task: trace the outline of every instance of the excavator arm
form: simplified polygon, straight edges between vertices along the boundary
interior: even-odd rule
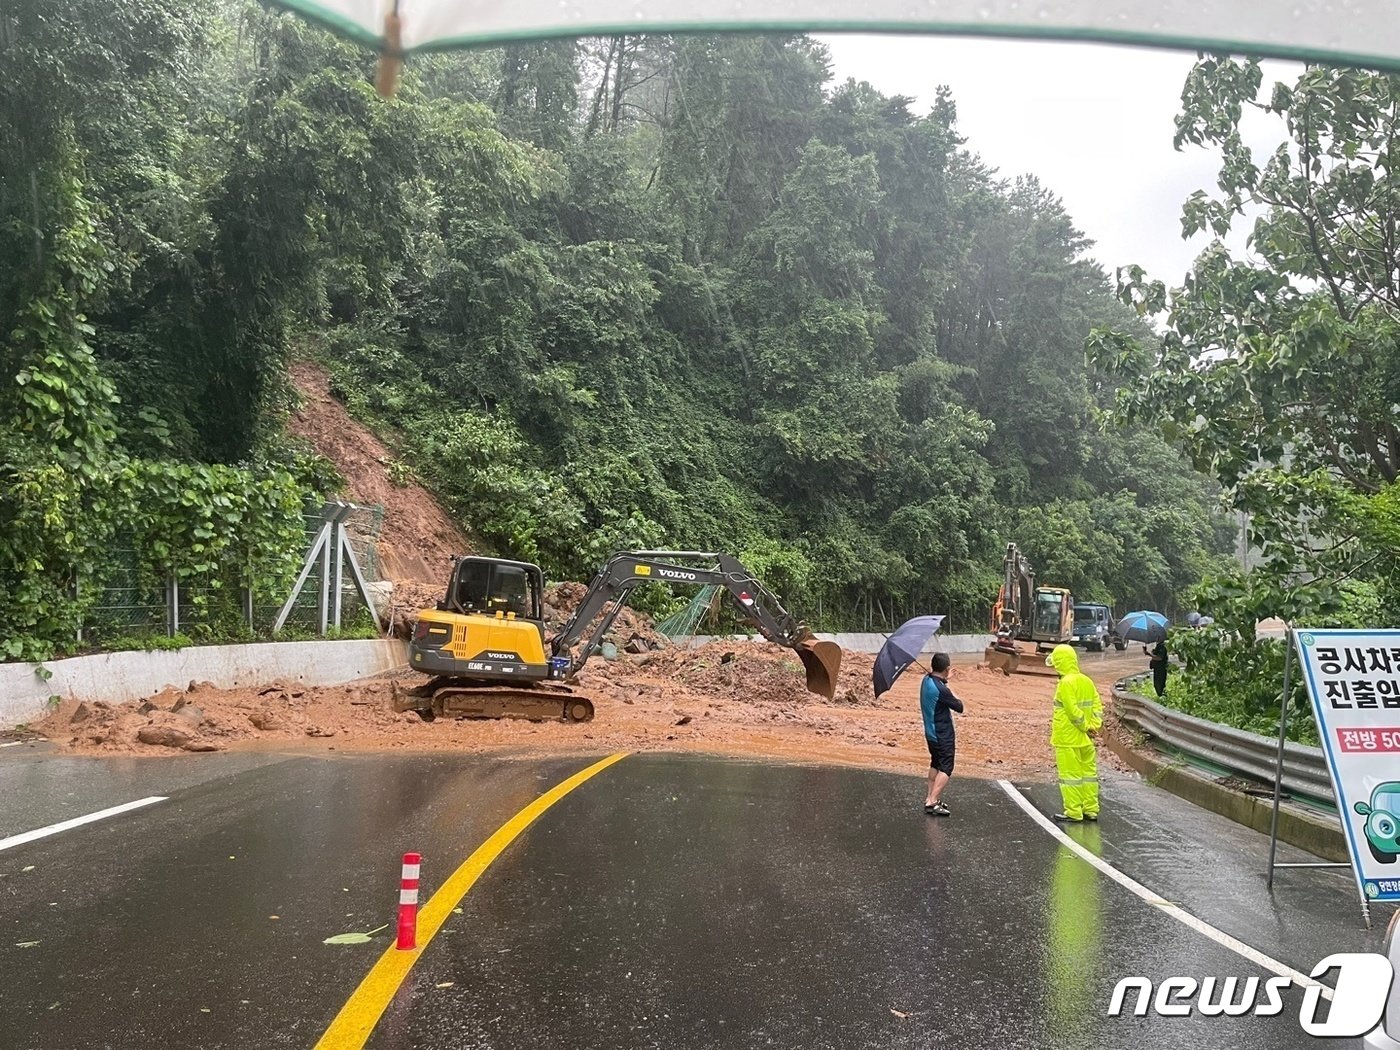
[[[1035,574],[1030,564],[1014,543],[1008,543],[1003,563],[1004,579],[996,610],[996,621],[991,625],[995,633],[1014,634],[1021,624],[1029,620],[1033,608],[1035,591]]]
[[[720,586],[728,589],[743,614],[768,641],[794,650],[804,665],[808,690],[833,699],[842,652],[837,644],[816,639],[810,630],[787,612],[773,594],[732,556],[714,552],[641,551],[616,553],[600,570],[571,618],[549,642],[553,656],[569,658],[568,679],[576,675],[596,650],[634,588],[645,583],[692,586]],[[576,657],[572,650],[583,642]]]

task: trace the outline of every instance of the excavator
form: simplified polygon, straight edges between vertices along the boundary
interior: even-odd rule
[[[1042,660],[1032,659],[1022,668],[1022,658],[1046,652],[1058,644],[1070,642],[1073,631],[1073,597],[1067,589],[1035,585],[1035,572],[1014,543],[1008,543],[1003,562],[1004,578],[997,600],[993,607],[991,629],[995,636],[984,652],[984,661],[987,666],[1004,674],[1056,674],[1042,667]],[[1022,642],[1032,643],[1033,650],[1028,651],[1021,646]]]
[[[733,557],[723,553],[672,551],[636,551],[615,553],[598,572],[572,616],[554,636],[548,636],[543,614],[543,574],[538,566],[525,562],[474,556],[455,557],[445,595],[434,610],[421,610],[409,647],[409,666],[433,677],[413,690],[395,690],[394,707],[399,712],[415,711],[428,722],[437,717],[551,719],[583,723],[595,715],[592,701],[574,689],[574,680],[601,642],[634,587],[649,583],[724,587],[735,598],[740,613],[770,642],[795,650],[805,669],[807,689],[832,700],[842,655],[838,644],[819,640],[783,608],[776,597]]]

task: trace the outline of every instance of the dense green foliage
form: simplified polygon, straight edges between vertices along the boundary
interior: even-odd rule
[[[959,630],[985,623],[1006,541],[1019,542],[1047,582],[1120,605],[1166,607],[1215,563],[1230,537],[1211,488],[1150,428],[1099,434],[1094,421],[1115,393],[1108,376],[1085,365],[1083,340],[1095,324],[1148,336],[1085,253],[1089,246],[1053,195],[1032,178],[1002,181],[962,142],[949,96],[922,115],[862,84],[831,85],[824,49],[802,36],[640,37],[549,43],[414,59],[395,102],[373,94],[371,56],[295,19],[254,8],[156,0],[20,0],[1,17],[0,154],[0,331],[4,332],[0,587],[42,587],[19,604],[47,617],[117,520],[175,558],[161,534],[190,536],[189,555],[226,565],[286,557],[288,513],[304,472],[280,437],[287,353],[297,343],[331,365],[336,389],[492,551],[540,560],[551,577],[587,577],[611,550],[637,545],[734,550],[802,613],[826,626],[886,625],[912,612],[950,611]],[[4,632],[58,639],[65,624],[3,625]]]
[[[1276,594],[1268,570],[1247,575],[1240,573],[1214,578],[1197,588],[1197,594],[1217,621],[1203,628],[1172,631],[1168,647],[1182,663],[1169,680],[1167,702],[1191,714],[1266,735],[1277,735],[1285,656],[1284,639],[1256,636],[1255,624],[1281,607],[1301,608],[1290,594]],[[1337,598],[1325,612],[1315,604],[1311,615],[1330,628],[1371,629],[1385,624],[1384,611],[1375,587],[1365,582],[1345,581],[1337,586]],[[1303,678],[1296,665],[1292,678],[1288,738],[1305,743],[1318,745],[1317,728]]]
[[[202,86],[195,71],[206,57],[211,16],[179,5],[33,4],[12,5],[0,19],[0,60],[7,72],[0,99],[0,351],[0,658],[38,658],[72,647],[114,569],[113,547],[136,551],[128,582],[144,592],[171,578],[199,585],[191,629],[239,622],[239,588],[251,586],[264,601],[283,590],[303,542],[302,503],[311,476],[325,473],[272,445],[241,442],[240,466],[220,462],[217,454],[242,421],[258,417],[257,401],[214,362],[200,353],[255,326],[256,310],[228,304],[200,322],[195,316],[240,286],[225,273],[196,274],[218,232],[197,195],[212,205],[220,191],[204,187],[189,117],[179,97]]]
[[[1236,508],[1248,515],[1254,566],[1208,579],[1196,590],[1202,608],[1215,616],[1218,629],[1183,641],[1182,654],[1189,662],[1181,687],[1209,709],[1231,710],[1235,724],[1267,731],[1276,725],[1283,657],[1280,643],[1254,637],[1257,620],[1278,616],[1300,627],[1386,628],[1400,623],[1400,246],[1395,235],[1400,199],[1394,149],[1400,142],[1400,78],[1348,69],[1307,69],[1292,83],[1265,88],[1256,62],[1211,58],[1200,61],[1186,83],[1176,143],[1203,146],[1219,152],[1218,195],[1195,192],[1183,208],[1183,229],[1224,234],[1248,211],[1254,214],[1250,259],[1235,258],[1217,241],[1201,254],[1182,287],[1170,290],[1135,267],[1121,276],[1120,297],[1141,314],[1165,316],[1163,337],[1150,341],[1104,327],[1091,338],[1091,356],[1120,382],[1113,415],[1126,426],[1154,425],[1221,483]],[[1271,156],[1258,160],[1242,142],[1239,120],[1251,108],[1279,119],[1285,141]]]
[[[533,47],[526,56],[427,59],[411,72],[396,108],[401,127],[418,114],[419,226],[387,294],[346,305],[322,338],[340,392],[359,414],[395,431],[416,471],[496,549],[542,560],[552,575],[586,576],[618,546],[667,544],[733,549],[808,616],[832,627],[891,623],[914,611],[949,610],[964,630],[985,622],[1006,541],[1021,543],[1046,580],[1091,598],[1171,609],[1176,591],[1208,571],[1231,536],[1204,483],[1152,432],[1097,434],[1094,420],[1107,384],[1085,366],[1082,342],[1095,323],[1131,323],[1057,200],[1032,179],[1004,182],[983,167],[959,138],[950,97],[923,116],[861,84],[830,85],[823,49],[803,37],[631,38]],[[581,100],[575,112],[557,105],[559,69],[570,63]]]
[[[1135,267],[1121,281],[1120,297],[1143,314],[1165,314],[1165,335],[1149,346],[1124,332],[1100,330],[1090,342],[1096,361],[1121,379],[1114,413],[1126,424],[1155,424],[1201,468],[1216,476],[1240,510],[1248,514],[1258,565],[1247,587],[1256,598],[1247,608],[1232,602],[1240,581],[1226,582],[1222,611],[1246,613],[1236,626],[1252,638],[1253,616],[1277,616],[1319,627],[1345,615],[1355,596],[1344,584],[1364,581],[1376,598],[1370,626],[1393,624],[1400,615],[1400,414],[1400,244],[1394,237],[1400,194],[1393,154],[1400,136],[1400,79],[1356,70],[1312,69],[1264,94],[1258,63],[1210,58],[1199,63],[1186,84],[1176,141],[1220,151],[1219,197],[1198,191],[1184,206],[1183,228],[1224,234],[1248,207],[1258,213],[1251,235],[1252,259],[1234,259],[1217,241],[1199,257],[1184,286],[1170,291]],[[1288,140],[1260,163],[1242,143],[1238,123],[1250,106],[1281,119]]]
[[[1277,737],[1285,654],[1284,641],[1272,638],[1246,643],[1234,637],[1227,629],[1212,627],[1202,630],[1176,632],[1172,647],[1186,663],[1184,669],[1169,676],[1164,703],[1191,715],[1266,736]],[[1290,740],[1317,746],[1319,742],[1311,706],[1301,674],[1291,680],[1291,700],[1287,734]]]

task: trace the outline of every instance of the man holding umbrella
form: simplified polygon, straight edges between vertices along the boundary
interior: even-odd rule
[[[1143,643],[1144,653],[1150,657],[1150,666],[1153,674],[1154,690],[1159,698],[1164,695],[1168,673],[1168,654],[1166,646],[1167,633],[1170,625],[1166,617],[1154,611],[1144,610],[1130,613],[1118,622],[1118,635],[1126,641],[1139,641]],[[1197,625],[1209,619],[1192,612]],[[1150,650],[1146,647],[1150,644],[1155,647]]]
[[[940,798],[953,770],[955,755],[955,737],[951,711],[963,711],[963,704],[946,685],[951,660],[946,653],[934,653],[929,661],[930,669],[920,688],[921,713],[931,760],[925,806],[926,814],[948,817],[950,811]],[[943,616],[920,616],[906,621],[890,635],[877,655],[873,669],[873,686],[876,697],[886,692],[909,665],[915,662],[941,624]]]
[[[963,702],[953,694],[947,683],[950,660],[948,654],[940,652],[931,655],[930,670],[923,680],[920,692],[920,705],[926,740],[931,758],[925,807],[925,813],[936,816],[950,816],[949,808],[940,798],[952,774],[955,760],[955,732],[951,712],[963,712]]]

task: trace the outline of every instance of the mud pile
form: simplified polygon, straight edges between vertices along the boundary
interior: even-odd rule
[[[674,646],[627,661],[620,660],[595,673],[620,684],[632,679],[662,677],[674,682],[677,687],[708,697],[745,702],[764,702],[797,705],[827,702],[806,689],[804,667],[794,651],[764,642],[718,640],[693,648]],[[873,656],[845,651],[833,702],[845,705],[875,705],[871,678]]]
[[[222,689],[208,683],[191,682],[186,690],[170,686],[146,700],[114,704],[101,701],[66,701],[32,728],[49,738],[77,749],[108,751],[218,751],[237,741],[268,738],[286,741],[337,737],[372,738],[419,721],[418,716],[395,713],[392,709],[392,681],[404,671],[355,683],[331,687],[308,687],[284,681],[261,687]]]
[[[633,652],[646,652],[664,647],[668,644],[667,639],[656,630],[654,620],[648,615],[624,605],[615,618],[604,640],[609,641],[621,649]],[[564,626],[577,610],[588,590],[588,585],[575,582],[560,582],[546,587],[544,595],[544,613],[547,628],[554,633]]]
[[[395,580],[391,597],[390,634],[396,637],[405,638],[411,637],[420,609],[434,609],[443,595],[442,585],[432,585],[412,580]]]
[[[912,667],[878,703],[871,695],[872,656],[845,652],[834,704],[805,690],[802,668],[794,652],[762,642],[719,641],[695,648],[677,646],[608,660],[596,655],[580,675],[575,688],[595,701],[597,718],[584,724],[511,720],[421,720],[416,714],[393,712],[394,690],[421,685],[425,676],[405,669],[339,686],[313,687],[294,682],[228,689],[193,682],[188,689],[168,688],[146,701],[115,704],[69,701],[32,728],[69,751],[103,754],[169,755],[202,750],[370,751],[392,749],[465,753],[493,751],[594,755],[607,750],[719,753],[800,761],[848,763],[923,774],[929,762],[919,713],[920,673]],[[957,719],[960,773],[1039,778],[1053,776],[1053,755],[1048,743],[1053,680],[992,672],[968,661],[955,662],[950,683],[967,708]],[[1114,762],[1105,749],[1099,761]]]

